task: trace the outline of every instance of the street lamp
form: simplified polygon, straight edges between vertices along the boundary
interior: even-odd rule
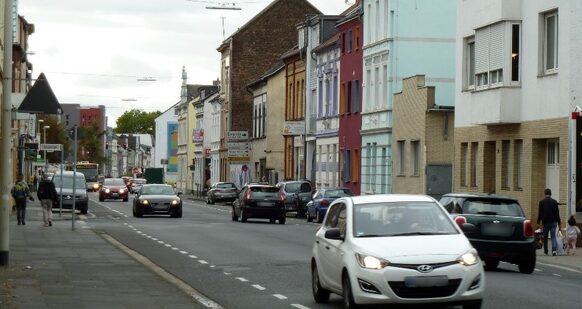
[[[46,144],[46,129],[48,129],[51,127],[47,125],[46,124],[43,128],[43,132],[44,140],[43,144]],[[46,155],[46,150],[45,148],[44,153],[45,169],[45,173],[48,172],[48,163]]]

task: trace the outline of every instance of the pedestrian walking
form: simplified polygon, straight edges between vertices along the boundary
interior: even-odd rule
[[[11,190],[11,194],[15,201],[16,205],[16,211],[17,215],[18,225],[25,225],[25,218],[27,198],[34,202],[34,199],[30,193],[30,190],[28,186],[24,180],[23,182],[23,175],[19,174],[17,177],[17,180]]]
[[[576,225],[576,221],[574,217],[575,216],[571,216],[568,221],[568,225],[566,229],[566,236],[568,244],[567,253],[567,255],[570,255],[570,251],[574,256],[576,251],[577,240],[581,233],[580,229]]]
[[[545,198],[540,201],[539,205],[537,223],[540,224],[540,221],[543,225],[544,241],[544,252],[547,256],[548,252],[547,240],[550,234],[551,235],[552,247],[552,255],[557,255],[557,250],[558,246],[556,230],[559,227],[561,227],[561,221],[559,213],[559,209],[557,201],[551,197],[551,189],[548,188],[544,190]]]
[[[37,195],[38,199],[40,200],[43,213],[44,226],[52,226],[52,207],[58,196],[54,183],[48,179],[48,175],[43,173],[43,177],[39,185]]]

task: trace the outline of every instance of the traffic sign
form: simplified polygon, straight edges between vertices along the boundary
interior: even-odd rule
[[[62,151],[62,144],[40,144],[40,149],[38,150],[55,151]]]
[[[248,131],[228,131],[227,134],[227,141],[241,141],[248,140]]]

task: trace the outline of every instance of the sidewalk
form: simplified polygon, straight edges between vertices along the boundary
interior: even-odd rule
[[[561,255],[556,256],[546,255],[543,253],[543,249],[536,250],[537,256],[537,263],[542,264],[564,268],[572,269],[582,273],[582,248],[578,246],[577,250],[576,255]],[[551,241],[547,244],[551,247]]]
[[[14,213],[10,219],[10,239],[9,266],[0,268],[0,309],[31,308],[192,308],[204,308],[198,302],[141,264],[87,227],[82,216],[77,218],[75,231],[71,229],[71,212],[64,212],[62,217],[58,217],[58,211],[53,214],[53,227],[43,227],[40,203],[37,201],[28,203],[25,226],[17,226]]]

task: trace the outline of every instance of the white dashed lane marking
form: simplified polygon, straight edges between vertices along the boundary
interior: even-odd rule
[[[238,277],[234,279],[241,281],[242,282],[248,282],[248,280],[247,279],[240,277]]]
[[[287,297],[283,295],[279,294],[273,294],[274,297],[280,299],[280,300],[284,300],[288,298]]]
[[[199,260],[197,261],[201,264],[208,264],[208,262],[204,260]]]
[[[290,305],[296,308],[303,309],[309,309],[311,308],[300,304],[292,304]]]
[[[180,253],[185,255],[189,253],[185,251],[180,251]]]
[[[198,257],[194,255],[189,255],[190,258],[195,259]]]
[[[257,289],[262,291],[266,289],[266,288],[260,285],[256,284],[252,285],[252,286]]]

